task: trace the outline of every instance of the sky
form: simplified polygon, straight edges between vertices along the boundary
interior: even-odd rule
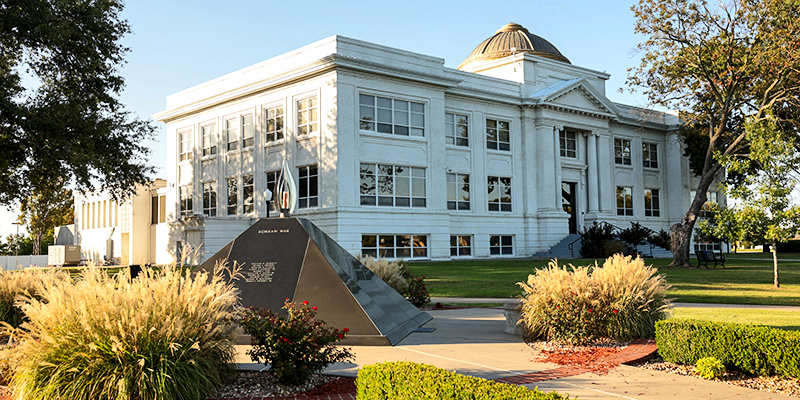
[[[444,59],[445,67],[455,68],[481,43],[509,21],[521,24],[531,32],[547,40],[575,65],[606,72],[611,75],[606,85],[606,95],[612,101],[643,107],[647,106],[647,100],[641,93],[629,94],[625,82],[628,68],[638,65],[640,58],[634,48],[645,38],[634,34],[635,20],[630,8],[637,0],[608,0],[604,1],[562,0],[472,1],[407,0],[402,2],[376,1],[320,1],[314,0],[292,1],[128,0],[122,15],[130,24],[132,32],[123,39],[123,44],[131,49],[121,70],[127,86],[120,98],[127,109],[145,120],[166,108],[166,96],[334,35],[339,35]],[[163,177],[166,162],[165,123],[155,122],[158,129],[156,139],[147,143],[152,150],[148,160],[159,170],[154,177]],[[0,236],[16,233],[17,226],[12,224],[18,213],[18,205],[10,211],[0,207]]]

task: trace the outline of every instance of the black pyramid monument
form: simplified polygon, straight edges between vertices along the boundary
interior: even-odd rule
[[[317,316],[331,326],[339,329],[348,328],[350,332],[343,344],[356,345],[394,345],[423,324],[432,319],[430,315],[419,310],[374,274],[338,244],[308,220],[299,218],[260,219],[200,266],[197,270],[212,270],[217,262],[225,258],[230,266],[234,261],[241,265],[243,277],[233,282],[240,290],[242,306],[267,308],[280,313],[286,297],[295,302],[307,301],[318,308]]]

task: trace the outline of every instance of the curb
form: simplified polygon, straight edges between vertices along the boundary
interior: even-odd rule
[[[634,364],[652,358],[657,349],[656,341],[648,339],[638,339],[621,351],[615,354],[596,361],[594,363],[617,364]],[[577,366],[563,366],[533,373],[495,379],[496,382],[519,385],[528,384],[580,375],[592,371],[589,368]]]

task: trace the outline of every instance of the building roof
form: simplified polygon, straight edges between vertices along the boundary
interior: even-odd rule
[[[526,53],[543,57],[571,64],[569,60],[560,53],[558,49],[545,39],[531,33],[521,25],[512,22],[503,26],[490,37],[477,46],[468,57],[459,65],[458,70],[470,63],[477,61],[489,60],[506,57],[516,53]]]

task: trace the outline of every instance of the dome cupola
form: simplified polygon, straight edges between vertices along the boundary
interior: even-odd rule
[[[478,61],[484,61],[506,57],[515,53],[526,53],[535,55],[570,64],[570,61],[560,53],[558,49],[546,40],[536,35],[530,33],[527,29],[520,25],[512,22],[501,27],[495,34],[484,41],[473,50],[469,57],[462,62],[457,68],[460,69],[471,63]]]

